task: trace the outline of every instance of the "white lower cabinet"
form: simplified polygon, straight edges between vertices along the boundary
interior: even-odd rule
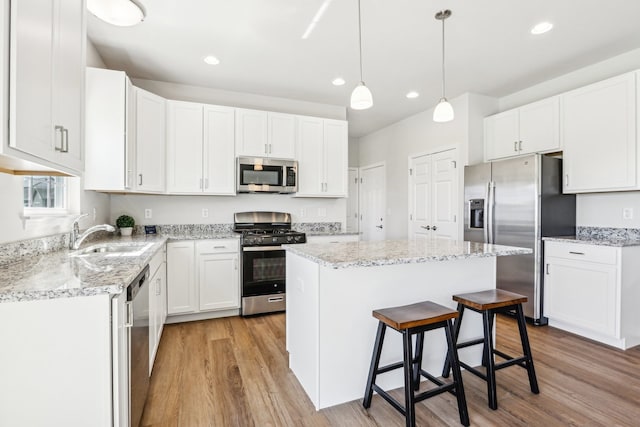
[[[634,303],[640,300],[640,287],[637,282],[638,273],[637,260],[640,253],[640,247],[614,247],[572,243],[551,242],[547,240],[545,248],[544,314],[549,320],[549,325],[620,348],[625,349],[640,344],[640,317]]]
[[[149,369],[151,374],[159,345],[164,325],[167,315],[167,297],[166,274],[165,249],[164,248],[154,256],[149,265],[150,269],[149,292],[149,320],[150,324],[149,333],[149,358],[150,356]]]
[[[219,239],[213,240],[169,242],[167,252],[167,265],[168,315],[198,314],[223,310],[234,310],[240,308],[239,243],[237,239]]]

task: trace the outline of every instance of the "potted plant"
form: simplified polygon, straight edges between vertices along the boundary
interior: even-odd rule
[[[134,218],[130,216],[125,214],[118,217],[116,221],[116,224],[119,229],[122,236],[131,236],[135,222]]]

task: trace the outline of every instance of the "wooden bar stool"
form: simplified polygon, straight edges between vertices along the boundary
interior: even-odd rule
[[[502,290],[494,289],[485,291],[456,295],[452,299],[458,303],[459,316],[454,323],[454,340],[457,349],[463,348],[479,344],[484,344],[482,364],[486,368],[484,373],[460,360],[459,364],[464,368],[487,382],[488,396],[488,404],[491,409],[497,409],[497,396],[495,372],[500,369],[515,365],[522,367],[527,370],[531,390],[534,394],[538,394],[539,390],[526,328],[526,323],[521,304],[527,301],[527,297],[522,295]],[[514,314],[517,320],[523,353],[521,357],[512,357],[494,348],[493,343],[493,326],[496,313]],[[458,343],[458,337],[465,308],[470,309],[483,315],[484,338]],[[448,377],[451,366],[448,360],[446,360],[442,377]],[[496,363],[494,355],[504,358],[504,362]]]
[[[370,407],[374,389],[379,394],[397,410],[405,416],[407,427],[415,427],[415,403],[447,391],[453,393],[457,398],[460,420],[463,425],[468,426],[469,420],[459,363],[453,338],[452,325],[451,319],[458,317],[458,312],[432,302],[428,301],[404,306],[374,310],[373,315],[379,321],[363,403],[364,408]],[[433,376],[421,368],[425,331],[444,327],[448,346],[447,360],[453,371],[453,382],[445,382]],[[380,367],[379,363],[387,325],[403,335],[403,361]],[[377,375],[400,368],[404,368],[404,386],[405,402],[404,406],[375,384]],[[421,375],[438,386],[421,393],[415,394],[419,389]],[[414,356],[412,346],[412,335],[416,335],[415,352]]]

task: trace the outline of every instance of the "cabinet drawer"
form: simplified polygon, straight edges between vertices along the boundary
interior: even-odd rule
[[[238,239],[221,239],[217,240],[208,240],[200,241],[196,243],[196,254],[211,253],[221,253],[238,252],[239,248],[239,243]]]
[[[567,259],[594,262],[605,264],[617,264],[618,248],[614,247],[601,246],[584,244],[545,242],[545,257],[555,257]]]

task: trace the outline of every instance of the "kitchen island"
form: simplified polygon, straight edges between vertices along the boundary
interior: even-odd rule
[[[532,253],[529,249],[435,238],[429,239],[307,244],[285,246],[287,253],[287,292],[286,333],[290,367],[317,410],[363,397],[378,322],[372,316],[372,310],[430,300],[455,309],[452,294],[490,289],[496,286],[496,257]],[[446,349],[446,341],[442,331],[426,332],[423,365],[426,370],[438,375],[442,368]],[[401,335],[391,330],[386,337],[380,365],[402,360]],[[461,339],[482,337],[482,323],[478,313],[468,312],[460,334]],[[386,390],[403,386],[401,369],[380,376],[377,382]],[[480,365],[482,346],[460,350],[460,357],[469,363]]]

